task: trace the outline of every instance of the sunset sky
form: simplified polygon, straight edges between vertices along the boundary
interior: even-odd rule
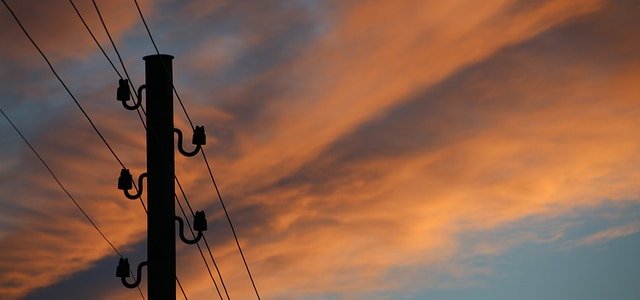
[[[242,1],[220,0],[138,0],[161,52],[173,55],[175,85],[195,125],[205,125],[208,136],[206,151],[262,299],[312,299],[637,300],[640,286],[640,2],[632,0],[375,0],[367,1],[278,0]],[[114,274],[119,257],[93,228],[8,123],[0,117],[0,299],[142,299],[137,290],[124,288]],[[96,224],[134,266],[146,259],[146,216],[139,202],[126,199],[115,185],[121,168],[2,4],[0,15],[0,104]],[[102,133],[135,176],[145,171],[145,132],[135,112],[125,110],[115,99],[118,77],[83,26],[68,0],[32,1],[6,0]],[[202,157],[176,157],[176,172],[195,210],[205,210],[210,224],[206,234],[232,299],[256,299]],[[143,55],[156,54],[132,0],[96,0],[136,87],[144,82]],[[178,244],[178,274],[189,299],[219,299],[196,246]],[[112,60],[117,59],[90,0],[73,0]],[[188,131],[189,123],[176,102],[176,126]]]

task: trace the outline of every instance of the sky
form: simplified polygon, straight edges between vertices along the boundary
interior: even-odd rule
[[[251,1],[199,0],[188,1],[142,0],[138,1],[161,53],[173,54],[174,83],[194,124],[205,126],[208,135],[205,149],[262,299],[550,299],[636,299],[640,291],[640,123],[640,2],[629,0],[497,0],[475,1],[387,0],[353,1],[279,0]],[[137,289],[125,289],[114,275],[119,257],[90,224],[4,119],[0,119],[0,299],[142,299]],[[0,88],[3,92],[0,104],[107,238],[135,265],[146,259],[146,216],[139,202],[127,200],[115,186],[121,168],[5,8],[0,6]],[[115,98],[118,76],[93,41],[67,0],[31,1],[6,0],[99,129],[134,176],[145,171],[145,132],[135,112],[125,110]],[[206,211],[209,227],[206,236],[232,299],[257,299],[202,159],[176,156],[176,173],[194,209]],[[155,52],[132,0],[96,0],[135,86],[144,83],[144,57]],[[190,300],[219,298],[197,248],[177,242],[177,274]],[[117,59],[90,0],[73,0],[112,61]],[[186,130],[190,126],[180,106],[175,104],[175,126]]]

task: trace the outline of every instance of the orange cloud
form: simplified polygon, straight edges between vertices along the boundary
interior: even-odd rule
[[[269,138],[246,138],[248,156],[241,158],[240,163],[263,153],[244,168],[237,164],[225,165],[224,172],[253,191],[244,206],[257,205],[268,217],[258,215],[260,227],[251,236],[273,236],[273,241],[247,245],[259,271],[267,291],[283,297],[288,293],[352,292],[390,288],[382,279],[392,267],[407,267],[451,259],[457,248],[456,235],[464,230],[490,230],[530,216],[562,214],[572,207],[597,204],[605,198],[626,199],[634,196],[637,179],[637,115],[636,86],[628,81],[637,76],[637,65],[606,73],[605,79],[590,76],[598,63],[566,63],[559,67],[544,60],[556,58],[544,52],[528,51],[524,45],[522,51],[500,49],[490,61],[452,78],[422,98],[415,96],[415,104],[397,110],[398,118],[382,115],[366,118],[373,124],[369,130],[388,131],[389,135],[352,130],[335,135],[330,146],[312,151],[304,147],[326,141],[317,131],[326,132],[323,128],[305,129],[306,124],[316,121],[331,129],[344,119],[359,117],[347,113],[351,103],[331,107],[331,101],[303,103],[319,110],[304,114],[281,106],[283,125],[272,132],[262,128]],[[428,140],[412,149],[393,148],[392,144],[412,140]],[[333,108],[333,116],[321,118],[321,103]],[[357,82],[333,88],[337,93],[349,91]],[[278,167],[264,167],[270,172],[260,173],[260,167],[273,164]],[[275,181],[275,187],[260,189],[261,182],[266,186]],[[257,174],[255,180],[247,181],[247,174]],[[230,185],[233,193],[242,193],[240,188]],[[438,121],[420,120],[420,114]],[[382,152],[386,146],[400,152]],[[349,157],[340,157],[342,151],[348,151]],[[434,133],[433,139],[420,135]],[[384,90],[383,85],[368,84]],[[397,101],[410,101],[401,96]],[[302,156],[317,151],[318,155]]]
[[[20,158],[20,169],[14,170],[17,174],[7,182],[12,186],[10,194],[17,198],[2,200],[8,202],[17,210],[22,212],[20,218],[14,219],[16,228],[2,238],[2,244],[7,247],[0,248],[0,267],[3,271],[0,278],[4,284],[0,292],[3,299],[19,299],[31,290],[50,285],[80,270],[85,269],[104,257],[116,257],[115,253],[90,225],[35,158],[31,152],[25,152]],[[84,119],[62,121],[56,126],[52,126],[50,133],[34,143],[77,201],[120,251],[125,251],[130,244],[144,237],[144,211],[134,203],[124,198],[115,187],[118,168],[109,154],[90,131],[85,130]],[[134,145],[134,136],[126,136],[120,133],[120,141],[127,140]],[[22,143],[13,135],[11,142]],[[24,186],[38,187],[25,191]]]
[[[260,289],[267,298],[285,299],[336,292],[358,298],[359,293],[432,286],[437,283],[415,270],[452,261],[461,246],[460,233],[496,229],[531,216],[559,215],[576,206],[597,206],[604,198],[620,201],[637,197],[638,133],[637,84],[640,65],[626,61],[605,72],[599,62],[586,59],[564,60],[573,53],[550,53],[535,47],[545,43],[535,39],[578,17],[602,9],[601,1],[545,1],[523,8],[512,1],[487,1],[479,3],[402,2],[380,1],[357,5],[334,4],[335,14],[328,31],[288,63],[249,78],[249,82],[273,80],[281,90],[266,98],[255,119],[245,119],[241,113],[211,109],[210,103],[190,102],[194,119],[204,121],[216,138],[210,148],[214,167]],[[15,299],[35,288],[50,285],[112,254],[68,203],[44,201],[57,192],[44,175],[29,177],[44,189],[22,194],[33,202],[23,206],[46,217],[42,222],[34,216],[16,223],[27,228],[51,228],[33,240],[26,239],[29,230],[19,229],[1,239],[13,246],[0,250],[2,282],[16,283],[1,290]],[[143,240],[145,225],[138,204],[124,201],[113,185],[118,169],[103,147],[87,132],[83,120],[73,119],[57,125],[66,128],[57,135],[40,138],[54,164],[81,199],[92,198],[85,204],[118,245],[130,245]],[[200,160],[179,158],[177,171],[194,207],[207,208],[211,224],[209,235],[233,298],[252,298],[251,289]],[[113,126],[107,133],[137,174],[144,168],[143,149],[133,116],[122,123],[114,108],[95,103],[90,107],[99,123]],[[181,247],[179,276],[196,299],[213,297],[212,286],[193,248]],[[477,248],[477,255],[495,255],[512,246],[508,243]],[[36,246],[41,245],[27,263],[17,264],[8,260]],[[235,86],[221,92],[226,96],[249,95]],[[454,263],[448,271],[463,275],[474,272]],[[215,53],[210,63],[216,64],[229,53]],[[612,46],[600,58],[614,56],[620,49]],[[403,280],[390,280],[398,269]],[[117,290],[115,297],[126,298],[125,292]],[[26,281],[37,273],[37,281]],[[184,94],[198,95],[187,88]],[[194,52],[206,56],[206,50]]]
[[[69,2],[62,0],[56,0],[35,4],[28,1],[7,1],[23,24],[43,50],[54,60],[74,59],[78,60],[91,53],[95,53],[97,49]],[[129,1],[96,1],[113,38],[118,40],[133,26],[138,24],[139,20],[135,6]],[[0,22],[0,34],[13,42],[4,44],[2,53],[12,59],[29,64],[34,63],[41,64],[40,60],[33,59],[36,55],[36,51],[26,38],[4,7],[4,16]],[[73,0],[93,32],[107,49],[111,48],[106,35],[91,1],[85,0]],[[143,10],[151,13],[151,1],[139,1]]]
[[[335,29],[318,41],[300,61],[278,73],[278,77],[296,79],[300,87],[292,82],[289,93],[281,97],[269,100],[267,116],[273,127],[265,128],[260,125],[252,129],[257,133],[241,135],[242,158],[234,163],[233,169],[239,170],[238,174],[256,174],[250,184],[272,183],[314,157],[339,137],[348,133],[364,122],[405,101],[417,90],[434,85],[464,67],[481,60],[505,47],[524,40],[574,16],[593,11],[600,6],[600,1],[555,3],[545,2],[536,9],[523,11],[516,14],[507,14],[503,11],[510,6],[508,1],[496,1],[473,4],[415,1],[402,4],[382,2],[350,7],[336,13],[340,17],[335,23]],[[231,182],[237,182],[236,178],[230,178]]]

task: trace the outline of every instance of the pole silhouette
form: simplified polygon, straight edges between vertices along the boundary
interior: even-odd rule
[[[174,197],[175,193],[174,178],[175,162],[174,155],[173,118],[172,63],[173,55],[151,55],[144,57],[145,65],[146,115],[147,129],[146,136],[147,152],[148,234],[148,248],[147,252],[148,266],[148,300],[175,300],[176,290],[175,282],[176,278],[175,209]]]
[[[196,211],[193,216],[193,229],[199,233],[192,240],[184,236],[184,220],[175,215],[175,169],[174,132],[178,137],[178,149],[181,154],[190,157],[198,153],[206,143],[206,136],[203,126],[195,126],[191,143],[196,146],[191,152],[184,149],[182,132],[173,125],[173,95],[172,62],[173,56],[164,54],[144,56],[146,83],[138,88],[137,98],[132,105],[126,102],[132,100],[128,80],[121,78],[117,92],[117,98],[127,110],[137,110],[142,104],[142,92],[146,91],[146,125],[147,171],[138,177],[138,189],[133,195],[130,191],[134,186],[134,178],[127,168],[122,169],[118,181],[118,189],[122,190],[127,198],[133,200],[140,198],[144,190],[144,179],[146,178],[148,203],[147,220],[147,260],[137,266],[137,278],[133,284],[127,280],[132,274],[128,259],[121,257],[116,271],[116,277],[121,278],[122,284],[128,288],[137,288],[141,281],[142,268],[147,266],[148,282],[148,300],[176,300],[176,238],[175,221],[179,226],[179,237],[186,244],[198,243],[207,229],[207,223],[204,211]]]

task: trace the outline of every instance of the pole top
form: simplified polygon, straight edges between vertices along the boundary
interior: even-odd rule
[[[146,61],[153,60],[171,60],[175,57],[174,56],[166,54],[154,54],[152,55],[145,56],[142,58]]]

